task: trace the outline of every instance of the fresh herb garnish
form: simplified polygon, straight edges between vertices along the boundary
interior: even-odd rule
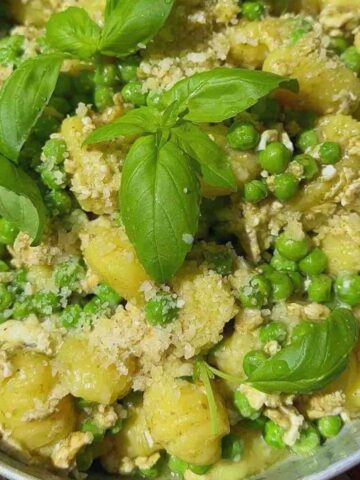
[[[296,394],[303,394],[310,393],[323,388],[336,378],[345,370],[351,353],[357,342],[359,328],[358,321],[350,310],[339,308],[333,311],[326,321],[311,324],[311,328],[303,335],[295,338],[289,345],[284,347],[281,351],[266,361],[249,375],[248,381],[254,388],[267,393],[278,392]]]
[[[153,107],[143,107],[129,112],[113,123],[100,128],[89,135],[85,142],[86,146],[118,137],[133,135],[152,135],[152,140],[138,139],[126,159],[123,169],[120,197],[120,206],[126,231],[142,264],[150,276],[160,283],[169,280],[181,266],[197,232],[200,199],[197,178],[202,177],[207,184],[225,189],[230,192],[237,190],[237,184],[229,162],[223,150],[197,125],[191,122],[220,122],[255,104],[258,100],[280,86],[296,91],[298,82],[264,72],[225,68],[219,68],[190,77],[181,81],[164,94],[157,109]]]

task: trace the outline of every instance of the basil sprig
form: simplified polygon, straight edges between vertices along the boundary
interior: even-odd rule
[[[120,195],[120,205],[126,230],[140,260],[149,275],[159,282],[167,282],[181,266],[197,231],[200,198],[197,177],[202,177],[207,184],[233,192],[238,188],[230,163],[223,150],[197,125],[189,121],[218,122],[242,112],[279,86],[297,91],[298,86],[296,81],[263,72],[224,68],[219,68],[203,73],[197,74],[178,83],[162,96],[159,108],[143,107],[130,111],[111,124],[101,127],[90,134],[84,142],[88,145],[130,135],[139,135],[144,137],[137,140],[124,162]]]
[[[57,13],[52,16],[46,26],[46,43],[55,50],[63,52],[84,60],[92,60],[96,54],[118,57],[124,57],[137,51],[149,42],[163,26],[171,11],[175,0],[107,0],[105,10],[105,21],[102,29],[92,20],[84,9],[76,7],[71,7],[62,12]]]
[[[342,308],[338,308],[331,313],[327,320],[317,324],[313,324],[311,331],[297,338],[260,366],[249,376],[248,381],[254,388],[267,393],[277,392],[295,394],[307,394],[323,388],[340,375],[346,368],[350,355],[358,340],[359,326],[358,321],[350,310]]]

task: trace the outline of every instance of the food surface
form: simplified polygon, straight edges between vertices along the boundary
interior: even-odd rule
[[[94,466],[121,477],[188,480],[242,480],[291,455],[309,456],[360,414],[360,347],[358,340],[360,305],[360,6],[358,0],[11,0],[0,3],[0,449],[22,461],[79,479]]]

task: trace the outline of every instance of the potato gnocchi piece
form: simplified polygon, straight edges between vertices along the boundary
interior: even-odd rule
[[[101,147],[86,147],[82,145],[88,132],[86,130],[84,124],[79,116],[76,116],[65,119],[61,128],[61,133],[66,143],[70,156],[65,162],[65,170],[70,176],[71,188],[82,208],[86,211],[92,212],[96,214],[110,214],[116,210],[117,200],[117,196],[120,184],[119,164],[122,157],[122,150],[113,146]]]
[[[31,451],[35,451],[65,438],[75,428],[76,416],[73,402],[69,396],[61,399],[57,405],[53,406],[49,405],[51,394],[58,382],[58,377],[54,375],[49,359],[44,355],[32,352],[22,351],[15,354],[11,360],[14,372],[10,377],[4,378],[0,384],[0,424],[5,430],[10,432],[12,438],[18,442],[25,448]]]
[[[263,70],[278,74],[295,78],[299,81],[300,87],[299,95],[288,91],[280,90],[277,95],[280,102],[290,107],[311,110],[321,115],[332,113],[352,113],[358,108],[360,99],[360,81],[355,74],[337,59],[327,57],[326,52],[321,45],[320,40],[313,34],[308,34],[295,44],[281,47],[269,54],[264,63]]]
[[[285,18],[267,18],[260,21],[240,21],[238,25],[231,30],[230,37],[230,53],[229,60],[237,66],[251,68],[261,68],[269,53],[281,46],[288,37],[292,29],[291,23]]]
[[[113,227],[108,220],[102,218],[98,220],[90,223],[84,235],[85,239],[83,242],[83,251],[85,259],[91,268],[99,277],[113,288],[123,297],[127,300],[133,299],[140,300],[144,297],[140,289],[142,285],[150,280],[137,258],[136,254],[123,229],[119,227]]]
[[[105,404],[111,404],[116,400],[126,395],[130,390],[134,368],[134,363],[132,359],[124,360],[121,365],[110,363],[108,359],[96,349],[90,345],[85,338],[68,336],[65,340],[59,350],[56,360],[61,380],[63,384],[73,396],[82,398],[87,401]]]
[[[164,375],[158,377],[145,393],[144,398],[144,405],[146,420],[154,441],[158,443],[170,453],[189,463],[200,465],[212,465],[221,458],[221,438],[229,432],[229,424],[226,409],[220,396],[216,393],[217,408],[219,419],[219,433],[214,436],[211,426],[210,412],[204,387],[200,384],[187,382],[183,380],[171,378],[170,376]]]

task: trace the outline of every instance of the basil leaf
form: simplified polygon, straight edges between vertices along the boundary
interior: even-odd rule
[[[341,308],[334,310],[327,320],[314,325],[310,332],[298,338],[264,363],[251,374],[247,381],[255,388],[266,393],[278,392],[295,394],[304,393],[309,393],[323,388],[342,373],[346,367],[350,355],[357,342],[358,336],[358,321],[350,310]]]
[[[35,244],[39,242],[44,228],[46,217],[46,210],[39,190],[34,180],[11,162],[4,157],[0,155],[0,215],[12,222],[22,231],[28,234],[33,240]]]
[[[82,60],[90,59],[97,51],[101,33],[99,26],[93,21],[85,10],[77,7],[70,7],[64,11],[52,15],[46,26],[46,33],[45,38],[47,45],[54,49],[71,55]]]
[[[150,107],[140,107],[140,108],[132,110],[127,113],[123,116],[117,119],[112,123],[99,128],[90,134],[86,139],[84,143],[86,145],[112,140],[115,138],[136,135],[140,135],[146,133],[156,133],[160,125],[160,113],[157,109]]]
[[[21,64],[19,68],[15,70],[5,83],[0,92],[0,153],[11,160],[17,162],[19,154],[33,127],[41,115],[51,96],[55,88],[63,59],[63,56],[56,54],[49,54],[30,59]]]
[[[179,113],[189,111],[183,118],[196,122],[220,122],[232,117],[254,105],[260,99],[279,87],[285,88],[294,91],[298,91],[298,84],[296,80],[291,80],[268,72],[221,67],[209,71],[196,74],[177,83],[162,96],[162,104],[169,105],[175,101],[179,101]]]
[[[191,157],[199,163],[202,175],[206,183],[216,187],[228,189],[235,192],[237,188],[236,180],[232,171],[231,165],[222,149],[214,142],[199,127],[188,122],[174,128],[170,131],[177,140],[180,147]]]
[[[198,224],[200,196],[198,179],[189,159],[177,146],[174,142],[168,141],[159,144],[155,135],[139,138],[132,147],[124,163],[120,195],[120,206],[122,213],[122,217],[128,237],[134,246],[138,257],[148,274],[159,283],[165,282],[171,278],[182,265],[186,255],[192,246],[192,240],[197,231]]]
[[[118,57],[125,56],[135,52],[139,49],[139,46],[147,43],[151,40],[164,24],[172,9],[175,0],[124,0],[120,1],[112,0],[107,0],[105,23],[100,44],[100,50],[102,54]]]

